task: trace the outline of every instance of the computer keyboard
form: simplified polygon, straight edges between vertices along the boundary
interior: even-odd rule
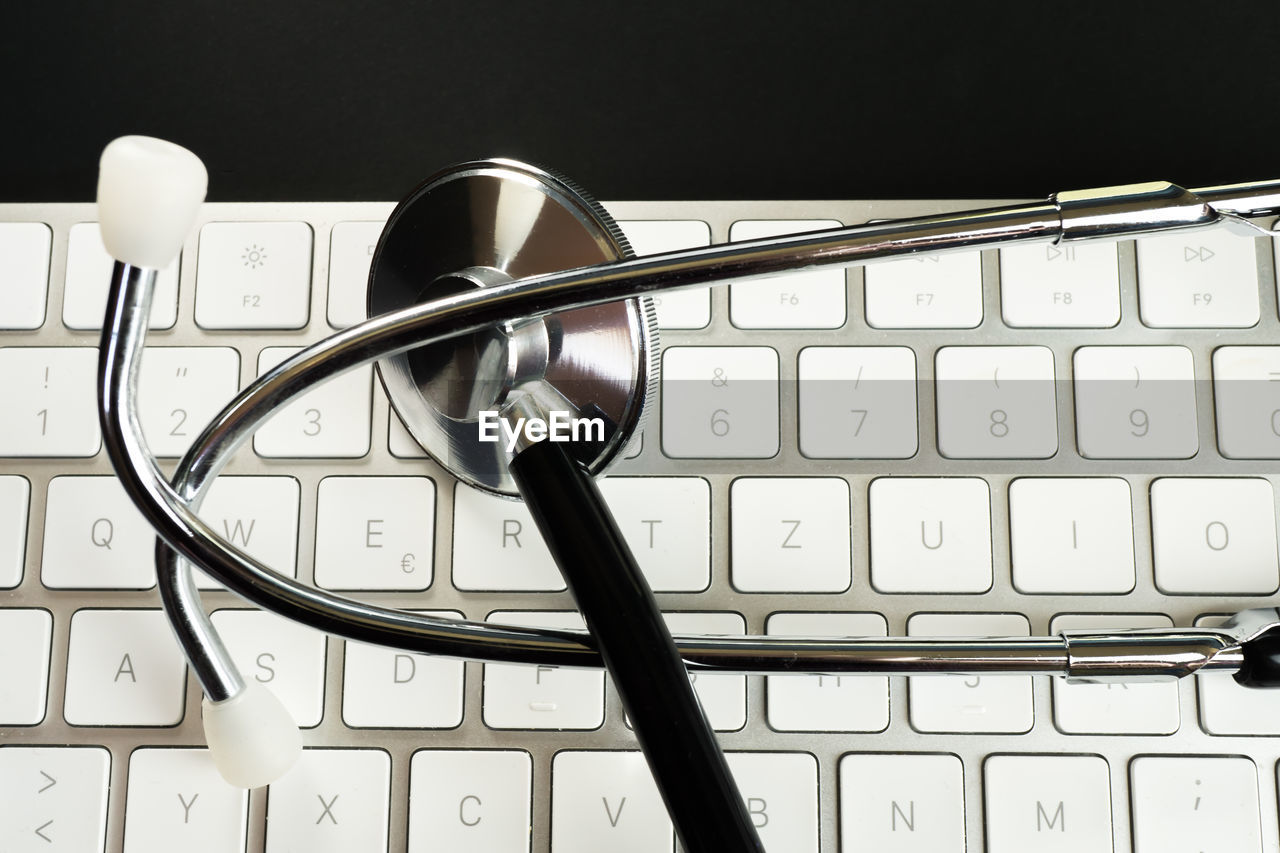
[[[1272,604],[1280,583],[1274,490],[1280,449],[1280,338],[1273,241],[1215,229],[1115,243],[1021,246],[806,273],[661,297],[662,379],[640,442],[601,485],[677,633],[824,635],[1040,635],[1069,628],[1205,624],[1241,609]],[[158,607],[150,532],[111,476],[97,427],[93,373],[109,268],[89,204],[0,204],[0,820],[4,851],[587,851],[673,851],[673,833],[612,686],[601,672],[440,660],[344,642],[254,611],[206,578],[203,599],[245,675],[272,687],[304,728],[304,757],[284,780],[246,794],[220,782],[203,748],[199,694]],[[856,851],[1279,851],[1280,696],[1246,690],[1223,674],[1154,685],[1070,685],[1040,677],[697,676],[695,684],[770,853]],[[457,484],[413,444],[366,366],[288,405],[233,459],[200,512],[224,536],[287,575],[382,604],[484,620],[573,628],[582,622],[524,507]],[[291,352],[363,317],[368,260],[391,203],[218,203],[206,205],[178,263],[160,274],[140,392],[143,429],[166,471],[233,392]],[[628,202],[607,205],[640,253],[978,206],[978,202]]]

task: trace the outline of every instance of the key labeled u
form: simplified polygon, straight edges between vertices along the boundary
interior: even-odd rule
[[[936,550],[942,547],[943,541],[943,521],[940,519],[936,521],[936,530],[935,541],[931,543],[927,528],[927,521],[922,519],[920,524],[921,526],[921,540],[924,547],[929,550]]]

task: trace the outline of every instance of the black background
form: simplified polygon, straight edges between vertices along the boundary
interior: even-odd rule
[[[513,156],[559,169],[605,199],[972,197],[1042,196],[1051,191],[1159,178],[1196,185],[1280,176],[1280,3],[1078,3],[1074,4],[709,2],[616,4],[584,2],[426,2],[399,5],[333,0],[308,3],[147,1],[77,6],[28,2],[0,14],[0,201],[87,200],[92,197],[98,154],[106,141],[125,132],[165,136],[195,149],[211,168],[211,200],[390,200],[449,162],[479,156]]]

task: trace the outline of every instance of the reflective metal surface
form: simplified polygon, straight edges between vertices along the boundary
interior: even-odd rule
[[[531,395],[545,412],[560,411],[571,417],[601,418],[605,428],[603,444],[576,443],[575,452],[594,474],[605,469],[632,437],[657,370],[657,326],[652,305],[647,298],[601,304],[502,325],[386,358],[378,363],[378,373],[401,420],[424,449],[463,482],[512,497],[517,491],[508,470],[510,455],[504,443],[479,440],[478,412],[504,410],[519,395]],[[428,179],[396,208],[383,232],[370,268],[368,314],[375,316],[443,296],[509,282],[514,279],[621,260],[631,254],[624,237],[601,207],[572,185],[534,167],[504,159],[466,163]]]

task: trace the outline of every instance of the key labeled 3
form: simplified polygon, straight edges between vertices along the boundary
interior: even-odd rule
[[[335,377],[276,411],[254,436],[254,449],[261,457],[329,457],[358,458],[368,453],[370,444],[372,377],[372,366],[364,366]],[[298,348],[274,347],[265,349],[259,354],[258,371],[260,375],[297,352]]]

